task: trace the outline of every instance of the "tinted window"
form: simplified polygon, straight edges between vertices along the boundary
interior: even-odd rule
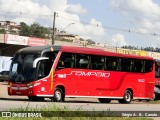
[[[121,62],[120,66],[121,64],[120,69],[122,71],[127,72],[131,71],[132,65],[132,60],[131,59],[121,58]]]
[[[148,72],[152,71],[153,67],[153,61],[151,61],[147,60],[146,62],[145,60],[144,72]]]
[[[84,69],[89,69],[90,58],[89,55],[83,54],[76,54],[76,59],[75,60],[76,62],[76,66],[74,67]]]
[[[150,72],[152,70],[152,66],[153,62],[148,60],[144,60],[129,58],[109,57],[111,56],[104,57],[106,56],[93,55],[70,53],[62,53],[61,58],[60,56],[59,62],[57,68],[57,69],[70,68],[88,69],[97,70],[105,70],[114,71],[131,72]]]
[[[44,61],[40,61],[38,64],[38,68],[37,75],[38,79],[45,77],[48,75],[49,75],[50,69],[48,69],[48,64],[49,66],[48,61],[49,60],[42,60]],[[27,74],[31,76],[32,74],[33,73],[29,74]]]
[[[58,63],[57,69],[69,68],[73,68],[74,66],[74,54],[68,53],[62,53]]]
[[[91,69],[100,70],[104,70],[104,57],[98,56],[91,56],[91,68],[90,66]]]
[[[136,60],[135,58],[134,63],[133,71],[136,72],[143,72],[144,65],[143,64],[144,61],[142,60]]]
[[[106,70],[112,70],[117,71],[118,69],[118,58],[114,57],[106,57]]]

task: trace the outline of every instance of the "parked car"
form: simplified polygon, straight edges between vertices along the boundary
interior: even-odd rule
[[[156,100],[160,100],[160,85],[159,87],[158,85],[154,87],[154,96],[155,94],[154,98],[155,102]]]
[[[0,74],[0,82],[7,81],[8,81],[9,73],[9,71],[1,71]]]

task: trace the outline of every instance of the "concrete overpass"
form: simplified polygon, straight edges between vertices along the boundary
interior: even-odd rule
[[[20,48],[29,47],[24,45],[10,44],[6,44],[4,38],[5,40],[4,34],[0,34],[0,56],[8,56],[13,57],[13,56],[17,50],[22,49]],[[78,46],[80,45],[69,42],[57,41],[56,41],[55,40],[55,45],[59,45],[74,46]],[[49,45],[53,44],[52,43],[51,39],[46,39],[47,44]]]
[[[0,34],[0,56],[8,56],[13,57],[13,56],[17,50],[22,49],[20,48],[28,47],[24,45],[12,44],[7,44],[5,43],[5,39],[4,35],[5,36],[4,34]],[[84,47],[83,44],[76,43],[72,42],[58,41],[56,39],[55,44],[56,45],[60,45],[71,46],[75,46]],[[96,48],[103,49],[109,51],[116,52],[116,48],[112,47],[108,47],[96,46],[87,45],[86,47],[92,48]],[[49,45],[53,44],[52,43],[51,39],[46,39],[47,44]]]
[[[12,57],[15,53],[16,51],[22,48],[27,47],[27,46],[20,45],[16,45],[10,44],[0,43],[0,56],[8,56]]]
[[[12,57],[16,51],[22,48],[26,47],[28,46],[21,45],[9,44],[5,44],[4,39],[5,39],[4,34],[0,34],[0,56],[8,56]]]

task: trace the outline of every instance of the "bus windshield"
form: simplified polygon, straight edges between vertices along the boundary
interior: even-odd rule
[[[51,68],[56,57],[58,52],[46,52],[41,55],[40,53],[20,53],[16,54],[12,62],[10,70],[9,79],[10,82],[21,83],[26,83],[34,81],[40,79],[49,75]],[[47,58],[49,59],[39,59],[41,60],[37,63],[36,67],[33,67],[34,61],[38,58],[42,58],[40,57]]]
[[[33,61],[41,55],[35,54],[19,54],[17,55],[16,55],[12,61],[11,67],[10,70],[9,80],[13,82],[19,82],[17,83],[25,82],[29,82],[34,80],[35,78],[36,73],[36,69],[33,68]]]

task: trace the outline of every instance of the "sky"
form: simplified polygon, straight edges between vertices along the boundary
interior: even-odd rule
[[[64,30],[68,33],[78,35],[82,38],[86,39],[90,39],[98,43],[104,43],[108,45],[111,45],[119,47],[126,45],[142,47],[160,47],[160,0],[0,0],[0,21],[7,20],[13,21],[18,23],[23,22],[30,24],[37,22],[42,25],[48,27],[53,27],[53,15],[56,11],[56,16],[55,25],[58,30]]]

